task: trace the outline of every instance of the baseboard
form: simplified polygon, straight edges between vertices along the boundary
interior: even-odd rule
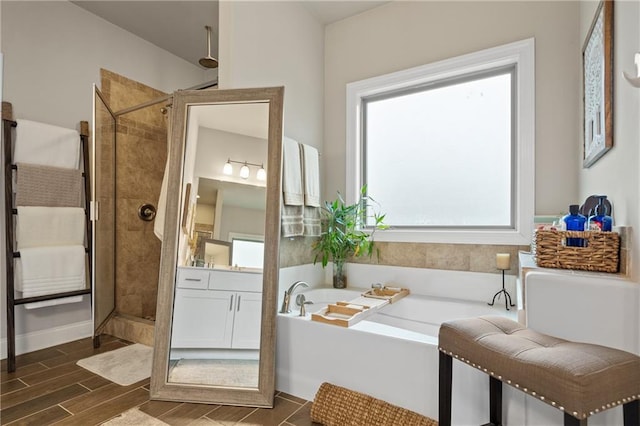
[[[84,338],[93,336],[93,324],[91,320],[88,321],[80,322],[67,325],[20,335],[16,335],[15,342],[16,355],[27,353]],[[0,341],[0,358],[4,359],[7,358],[7,339],[3,337]]]

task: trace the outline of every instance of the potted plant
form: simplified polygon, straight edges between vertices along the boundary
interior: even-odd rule
[[[314,264],[320,259],[323,267],[327,266],[330,259],[333,263],[333,287],[338,288],[345,288],[347,284],[344,267],[347,259],[352,256],[372,255],[374,247],[373,237],[376,230],[389,228],[384,223],[385,215],[371,210],[372,204],[376,202],[367,193],[367,189],[366,185],[361,188],[359,198],[356,203],[347,205],[339,192],[336,199],[330,202],[326,201],[321,211],[322,232],[318,240],[313,243],[312,247],[315,252]],[[368,214],[374,219],[374,225],[368,228],[366,226]]]

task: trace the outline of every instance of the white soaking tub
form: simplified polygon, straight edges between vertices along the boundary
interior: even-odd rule
[[[411,294],[382,308],[376,313],[348,328],[311,321],[310,314],[321,309],[329,303],[352,300],[366,291],[356,289],[340,290],[328,288],[304,290],[306,299],[315,303],[306,306],[307,316],[298,316],[299,308],[295,303],[296,295],[292,296],[291,314],[277,314],[277,342],[276,389],[312,401],[320,385],[326,381],[358,391],[437,419],[438,383],[438,360],[437,335],[440,324],[447,320],[484,315],[506,315],[515,320],[517,315],[515,307],[510,311],[505,310],[503,301],[492,307],[486,303],[424,296]],[[454,362],[454,407],[464,407],[464,410],[454,410],[453,416],[454,424],[479,424],[488,419],[488,381],[487,376],[469,367]],[[506,398],[511,390],[504,388]]]

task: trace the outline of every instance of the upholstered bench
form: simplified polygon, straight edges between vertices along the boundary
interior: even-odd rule
[[[489,316],[444,322],[439,329],[440,366],[439,371],[439,426],[449,426],[451,422],[452,364],[453,357],[489,375],[490,411],[490,425],[500,425],[502,421],[502,382],[506,383],[559,409],[564,412],[564,424],[586,426],[588,416],[619,405],[623,405],[624,426],[640,425],[640,357],[627,352],[592,344],[577,343],[538,333],[504,317]]]

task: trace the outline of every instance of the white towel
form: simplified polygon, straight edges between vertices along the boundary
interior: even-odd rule
[[[320,188],[319,165],[319,156],[316,148],[305,144],[300,144],[302,153],[303,174],[304,188],[304,205],[310,207],[320,207]]]
[[[33,297],[86,289],[85,247],[79,246],[60,246],[25,248],[20,251],[20,256],[15,263],[15,290],[21,292],[23,298]],[[25,309],[34,309],[40,307],[79,302],[83,299],[81,295],[65,298],[25,304]]]
[[[47,301],[35,302],[23,305],[28,310],[51,306],[81,302],[83,300],[83,296],[71,296],[73,297],[68,297],[57,299]]]
[[[18,119],[17,122],[15,148],[13,161],[32,164],[37,164],[64,168],[75,169],[79,168],[80,137],[77,130],[64,128],[43,123]]]
[[[304,234],[303,212],[304,206],[289,206],[282,204],[281,219],[282,224],[281,228],[283,237],[290,237],[303,236]]]
[[[311,207],[305,206],[303,216],[304,236],[312,237],[316,237],[321,235],[321,226],[320,211],[319,207]]]
[[[25,297],[68,291],[80,290],[85,288],[86,280],[86,273],[85,269],[86,255],[84,246],[78,245],[71,246],[58,246],[26,248],[21,250],[16,267],[16,290],[25,293]]]
[[[302,177],[302,165],[299,145],[296,141],[285,136],[283,139],[283,182],[284,204],[288,206],[300,206],[304,205],[304,191]]]
[[[84,210],[80,208],[64,207],[50,207],[18,206],[16,233],[17,247],[20,252],[24,248],[46,246],[84,245],[86,224]]]
[[[165,216],[166,208],[166,201],[168,181],[169,163],[168,158],[167,161],[164,173],[155,217],[154,222],[154,226],[153,230],[156,237],[162,241],[164,229]]]

